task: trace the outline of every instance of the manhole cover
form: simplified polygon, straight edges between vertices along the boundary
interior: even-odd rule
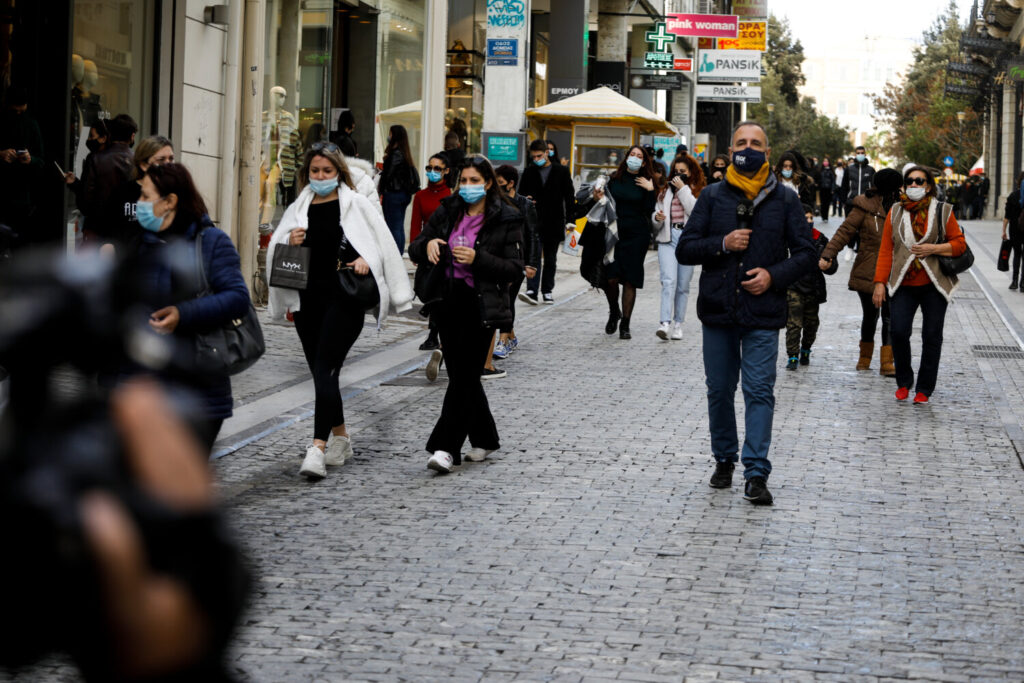
[[[1024,359],[1024,350],[1017,346],[989,345],[973,345],[972,350],[975,356],[983,358],[1012,359]]]

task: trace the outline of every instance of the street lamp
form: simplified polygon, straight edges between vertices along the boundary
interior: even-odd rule
[[[962,164],[961,158],[962,144],[962,131],[963,123],[967,116],[966,112],[961,111],[956,114],[958,121],[959,133],[957,153],[957,157],[956,161],[958,164]]]

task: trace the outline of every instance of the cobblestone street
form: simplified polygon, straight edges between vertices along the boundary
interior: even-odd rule
[[[1024,567],[1020,392],[1024,382],[1024,354],[1005,315],[1006,305],[985,295],[1006,283],[987,283],[991,257],[978,249],[978,278],[968,275],[948,313],[938,388],[927,406],[895,403],[893,380],[879,377],[877,352],[870,372],[855,372],[860,315],[858,298],[846,288],[849,261],[832,278],[810,367],[787,373],[780,350],[771,480],[774,507],[754,507],[743,500],[740,475],[730,490],[708,488],[711,464],[695,277],[682,342],[657,340],[659,287],[656,257],[649,259],[628,342],[604,334],[606,301],[571,271],[577,261],[565,256],[554,307],[518,305],[520,348],[504,364],[510,376],[485,384],[503,444],[485,463],[469,463],[444,477],[427,470],[424,444],[439,410],[445,382],[427,383],[421,371],[380,376],[345,399],[356,459],[315,484],[297,476],[312,422],[302,418],[232,451],[214,464],[235,523],[257,566],[258,587],[232,651],[232,668],[241,679],[259,681],[613,681],[1018,681],[1024,679]],[[306,378],[292,330],[270,332],[269,373],[239,382],[238,399],[265,397]],[[422,341],[424,325],[409,317],[378,336],[367,326],[346,372],[378,348]],[[64,669],[43,667],[14,680],[76,680]]]

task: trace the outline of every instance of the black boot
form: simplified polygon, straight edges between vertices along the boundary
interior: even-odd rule
[[[1014,279],[1009,286],[1009,290],[1017,290],[1018,288],[1018,280]]]
[[[629,317],[623,317],[619,325],[619,335],[620,339],[626,340],[631,339],[631,335],[629,329]]]
[[[610,312],[608,321],[605,328],[605,333],[611,335],[616,331],[621,315],[620,311],[616,308]]]
[[[428,334],[427,338],[419,347],[420,350],[431,350],[439,348],[438,334],[436,330],[431,329]]]

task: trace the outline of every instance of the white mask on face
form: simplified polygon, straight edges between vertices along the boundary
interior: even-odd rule
[[[912,201],[918,201],[922,199],[926,196],[927,192],[927,188],[918,186],[914,186],[916,187],[911,187],[906,190],[906,194],[908,198]]]

